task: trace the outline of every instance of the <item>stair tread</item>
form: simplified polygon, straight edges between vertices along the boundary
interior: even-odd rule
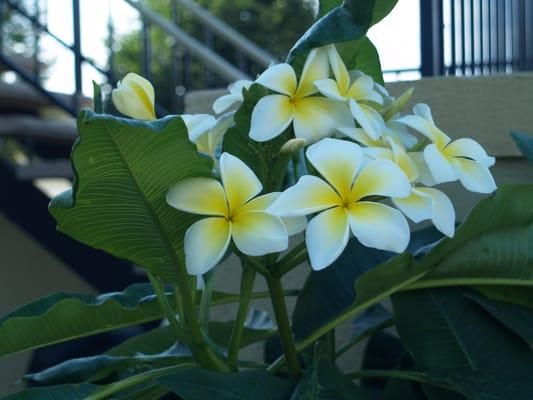
[[[32,180],[42,178],[68,178],[70,179],[74,177],[70,159],[59,159],[57,160],[48,160],[36,161],[26,165],[20,165],[15,168],[15,175],[18,180]]]
[[[41,118],[36,116],[20,114],[12,114],[10,115],[0,115],[0,137],[6,136],[15,137],[30,137],[37,140],[43,140],[68,144],[71,144],[78,136],[75,119],[71,118],[58,120]]]

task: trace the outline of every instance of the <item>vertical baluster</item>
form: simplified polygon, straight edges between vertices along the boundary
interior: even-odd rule
[[[465,9],[465,0],[460,0],[460,15],[461,29],[460,33],[461,33],[460,37],[461,45],[461,67],[462,75],[465,75],[466,69],[466,37],[465,39],[466,32]]]
[[[172,54],[171,61],[171,71],[172,105],[171,103],[172,110],[175,114],[182,112],[182,97],[177,90],[179,90],[178,85],[180,84],[179,80],[180,70],[180,64],[182,60],[179,53],[180,51],[178,42],[174,40],[171,50]],[[171,1],[171,17],[173,22],[177,25],[179,25],[179,16],[177,4],[175,0]]]
[[[33,45],[32,64],[33,74],[37,82],[40,82],[40,66],[39,61],[40,31],[38,27],[38,23],[40,23],[40,9],[41,9],[39,0],[34,0],[34,18],[37,23],[32,25],[33,41]]]
[[[493,0],[487,0],[487,13],[488,17],[487,24],[487,45],[488,43],[487,50],[487,70],[489,74],[493,72],[493,20],[494,9],[492,5]]]
[[[524,35],[525,39],[524,42],[525,50],[526,54],[525,55],[526,60],[525,67],[528,70],[533,70],[533,2],[529,1],[525,1],[525,13],[524,11],[525,19]]]
[[[108,83],[113,86],[115,85],[115,52],[114,48],[115,44],[114,23],[112,13],[111,0],[108,0],[108,9],[107,32],[108,59]]]
[[[152,80],[151,61],[152,51],[151,47],[150,26],[149,22],[142,17],[142,30],[141,34],[142,46],[142,50],[141,54],[142,58],[141,62],[143,74],[145,78],[151,81]]]
[[[517,16],[518,42],[518,56],[519,60],[518,65],[518,69],[522,71],[526,70],[526,26],[527,22],[526,18],[526,9],[525,0],[518,0],[517,9]],[[533,21],[529,21],[530,25]]]
[[[450,36],[451,54],[450,75],[456,75],[456,68],[457,64],[456,53],[456,15],[455,17],[456,8],[455,6],[456,0],[450,0]]]
[[[80,5],[80,0],[72,0],[73,16],[73,31],[74,43],[73,45],[74,57],[75,89],[73,105],[75,110],[79,110],[79,103],[82,92],[82,63],[81,48]]]
[[[207,48],[211,49],[209,50],[214,50],[214,39],[213,35],[211,31],[204,27],[203,29],[204,37],[204,42]],[[205,84],[208,88],[212,88],[214,85],[214,79],[213,74],[209,66],[204,64],[204,73],[206,80]]]
[[[476,33],[475,24],[475,17],[474,0],[470,0],[469,9],[470,7],[470,66],[471,74],[474,75],[476,74],[476,42],[475,38],[476,36],[475,31]]]
[[[5,0],[0,0],[0,53],[3,53],[4,49],[4,19],[6,16],[6,7]]]
[[[484,74],[485,67],[484,58],[484,41],[485,37],[484,32],[485,21],[484,8],[483,6],[484,0],[479,0],[479,29],[479,58],[480,74]]]

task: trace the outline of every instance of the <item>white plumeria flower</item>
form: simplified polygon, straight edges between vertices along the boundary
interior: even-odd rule
[[[322,79],[314,82],[320,93],[329,98],[340,101],[346,101],[350,99],[357,101],[372,101],[379,104],[383,104],[383,99],[379,93],[375,90],[373,78],[359,71],[353,71],[350,75],[342,59],[336,49],[334,44],[326,46],[328,57],[335,79]]]
[[[195,143],[201,136],[216,125],[217,121],[215,117],[211,115],[207,114],[185,114],[180,116],[182,119],[186,127],[188,132],[189,140]]]
[[[279,135],[293,123],[295,137],[305,139],[308,144],[315,142],[322,138],[333,134],[336,126],[350,126],[354,121],[344,104],[323,97],[311,96],[318,92],[313,83],[317,80],[329,77],[329,65],[326,52],[323,48],[311,50],[306,60],[299,83],[294,70],[288,63],[277,64],[269,68],[259,76],[256,82],[278,93],[276,94],[268,95],[260,99],[254,108],[251,117],[250,138],[260,142],[268,141]]]
[[[216,154],[220,141],[224,134],[234,122],[233,117],[233,113],[228,113],[216,119],[209,115],[205,115],[203,120],[199,119],[197,125],[189,131],[189,139],[197,145],[198,151],[208,154],[212,159],[216,160]]]
[[[391,160],[399,166],[413,185],[411,190],[411,194],[407,197],[392,197],[393,204],[399,209],[410,219],[416,223],[426,220],[431,220],[437,229],[449,237],[453,237],[455,228],[455,213],[453,205],[448,197],[441,191],[433,188],[421,187],[416,187],[414,183],[420,179],[420,171],[415,160],[411,157],[416,153],[408,153],[400,146],[392,140],[390,140],[391,149],[379,148],[368,148],[363,150],[367,156],[374,158]]]
[[[318,213],[308,224],[306,231],[306,243],[312,268],[318,271],[330,265],[341,255],[347,244],[351,232],[365,246],[397,252],[404,251],[409,241],[409,227],[405,218],[398,210],[383,204],[367,200],[368,196],[408,196],[412,190],[407,178],[400,168],[390,160],[376,160],[362,168],[363,156],[361,147],[354,143],[342,140],[326,138],[308,148],[305,156],[324,178],[305,175],[294,185],[281,194],[268,210],[282,217],[294,217]]]
[[[248,89],[253,83],[253,81],[247,80],[238,80],[228,86],[229,94],[219,97],[213,104],[213,109],[215,113],[219,114],[225,111],[235,104],[243,101],[243,95],[242,93],[243,89]]]
[[[143,120],[152,120],[156,119],[154,104],[155,100],[154,88],[148,80],[135,73],[128,73],[122,80],[117,83],[117,88],[112,91],[112,101],[117,110],[123,114],[136,119]]]
[[[463,138],[452,141],[450,137],[437,127],[433,120],[430,109],[426,104],[417,104],[413,109],[414,115],[405,116],[397,120],[416,130],[433,142],[424,148],[424,159],[436,183],[450,182],[458,179],[467,190],[480,193],[490,193],[496,190],[496,185],[488,168],[496,163],[494,157],[488,156],[480,144],[469,138]]]
[[[193,275],[202,275],[215,266],[225,254],[232,238],[235,245],[242,253],[253,256],[258,256],[285,250],[288,246],[288,234],[284,224],[280,218],[255,206],[254,202],[261,198],[251,200],[262,191],[262,185],[251,169],[239,159],[227,153],[222,153],[219,164],[222,184],[215,179],[200,177],[186,179],[177,183],[168,191],[166,199],[169,204],[176,209],[190,213],[209,216],[191,225],[186,232],[184,243],[186,266],[189,273]]]

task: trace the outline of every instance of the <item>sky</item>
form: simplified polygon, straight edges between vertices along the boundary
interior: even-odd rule
[[[380,55],[383,70],[392,70],[410,68],[416,68],[420,65],[419,0],[399,0],[394,10],[382,21],[370,29],[368,35],[376,46]],[[139,26],[139,18],[137,12],[123,0],[80,0],[82,20],[81,30],[83,54],[93,59],[101,66],[106,66],[107,50],[104,44],[107,33],[108,12],[112,13],[117,34],[124,33]],[[53,61],[46,84],[49,90],[68,93],[74,91],[73,57],[70,51],[62,49],[50,38],[42,38],[43,59]],[[50,30],[65,41],[71,43],[73,38],[72,27],[72,9],[70,1],[60,0],[48,0],[48,25]],[[82,72],[83,78],[83,90],[86,95],[92,95],[92,80],[99,82],[103,81],[103,77],[89,65],[85,65]],[[419,72],[408,72],[400,74],[385,74],[385,80],[412,79],[419,78]]]

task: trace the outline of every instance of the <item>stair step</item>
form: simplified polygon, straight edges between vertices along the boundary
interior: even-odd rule
[[[70,146],[78,136],[75,120],[70,118],[62,120],[45,119],[30,115],[0,115],[0,137],[30,138],[37,141],[45,141],[48,143],[62,144]]]
[[[22,181],[26,181],[44,178],[65,178],[72,179],[74,175],[72,170],[71,161],[68,159],[61,159],[55,160],[38,161],[25,165],[15,167],[15,175],[18,180]]]

